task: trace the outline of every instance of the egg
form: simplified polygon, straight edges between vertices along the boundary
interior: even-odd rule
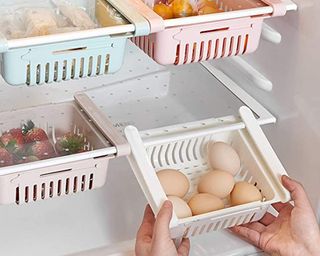
[[[222,200],[219,198],[213,195],[206,193],[200,193],[195,195],[190,199],[190,200],[188,204],[191,209],[193,215],[198,215],[214,211],[219,210],[224,208],[224,204]]]
[[[164,19],[169,19],[173,18],[173,14],[172,7],[167,5],[163,3],[160,3],[155,5],[153,10],[160,16]]]
[[[262,195],[256,186],[244,181],[235,184],[234,188],[231,193],[230,195],[230,199],[231,205],[235,206],[257,201],[261,201],[262,199]]]
[[[209,143],[208,146],[208,158],[211,168],[215,169],[222,170],[229,172],[230,174],[234,176],[239,172],[241,163],[240,160],[238,153],[229,145],[223,142],[217,142],[213,143]]]
[[[190,217],[192,216],[192,212],[190,208],[186,202],[182,199],[178,197],[174,196],[168,196],[168,200],[169,200],[172,202],[174,211],[178,218],[185,218]]]
[[[175,18],[186,17],[191,16],[195,14],[195,12],[192,5],[190,4],[189,0],[174,0],[172,3],[172,7],[173,15]]]
[[[165,169],[157,172],[157,176],[162,186],[164,191],[167,196],[177,196],[181,198],[182,198],[186,195],[189,190],[190,184],[188,178],[181,172],[177,170],[171,169]]]
[[[201,193],[208,193],[216,196],[222,199],[223,198],[227,197],[233,189],[235,182],[233,176],[228,172],[217,170],[212,170],[207,173],[201,177],[198,186],[198,192]]]

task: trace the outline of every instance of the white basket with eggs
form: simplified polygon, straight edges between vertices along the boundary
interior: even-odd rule
[[[281,163],[264,134],[250,109],[243,107],[239,110],[242,121],[228,122],[224,123],[220,120],[214,119],[139,132],[135,127],[130,126],[125,129],[125,133],[132,150],[129,160],[133,170],[148,201],[155,214],[159,211],[164,201],[168,199],[173,202],[174,212],[170,227],[172,238],[189,237],[259,220],[273,203],[280,202],[288,202],[291,194],[281,185],[281,176],[287,174]]]

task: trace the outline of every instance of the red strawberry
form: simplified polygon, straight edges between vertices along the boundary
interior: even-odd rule
[[[30,148],[30,151],[31,155],[41,160],[51,158],[55,156],[55,152],[53,147],[51,143],[48,141],[35,141]]]
[[[2,167],[9,166],[14,164],[12,155],[4,148],[0,148],[0,167]]]
[[[24,146],[24,138],[21,129],[12,129],[9,131],[4,133],[0,138],[1,141],[4,147],[6,147],[10,152],[17,151],[22,151]]]
[[[31,143],[37,141],[47,141],[48,139],[48,137],[46,133],[43,129],[36,127],[35,127],[34,123],[30,120],[26,123],[28,124],[23,125],[22,130],[22,131],[24,135],[24,139],[25,143]]]

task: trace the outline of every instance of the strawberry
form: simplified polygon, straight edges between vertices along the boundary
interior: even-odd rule
[[[30,120],[26,123],[28,124],[24,124],[22,128],[22,132],[24,135],[24,139],[25,143],[30,143],[38,141],[48,141],[48,137],[46,133],[43,129],[34,126],[36,125]]]
[[[55,147],[57,152],[61,155],[68,155],[73,154],[80,153],[85,151],[85,140],[83,136],[71,133],[68,133],[66,134],[57,140]]]
[[[24,146],[24,138],[22,133],[22,129],[11,129],[10,131],[3,133],[1,137],[0,138],[1,143],[2,141],[3,146],[7,148],[8,151],[13,152],[20,152],[23,150]]]
[[[30,147],[28,152],[30,153],[29,159],[31,156],[34,157],[38,158],[40,160],[51,158],[55,156],[55,152],[53,147],[51,143],[48,141],[35,141]]]
[[[4,148],[0,148],[0,167],[2,167],[9,166],[14,164],[12,155]]]

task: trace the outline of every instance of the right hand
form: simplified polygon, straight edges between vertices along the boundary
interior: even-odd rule
[[[302,185],[286,176],[282,176],[282,182],[285,188],[289,191],[294,202],[294,206],[289,203],[277,203],[273,205],[274,209],[280,213],[277,217],[268,212],[260,221],[230,228],[232,231],[252,244],[258,247],[267,253],[272,255],[291,256],[312,256],[320,256],[320,236],[319,225],[317,221],[311,205]]]

